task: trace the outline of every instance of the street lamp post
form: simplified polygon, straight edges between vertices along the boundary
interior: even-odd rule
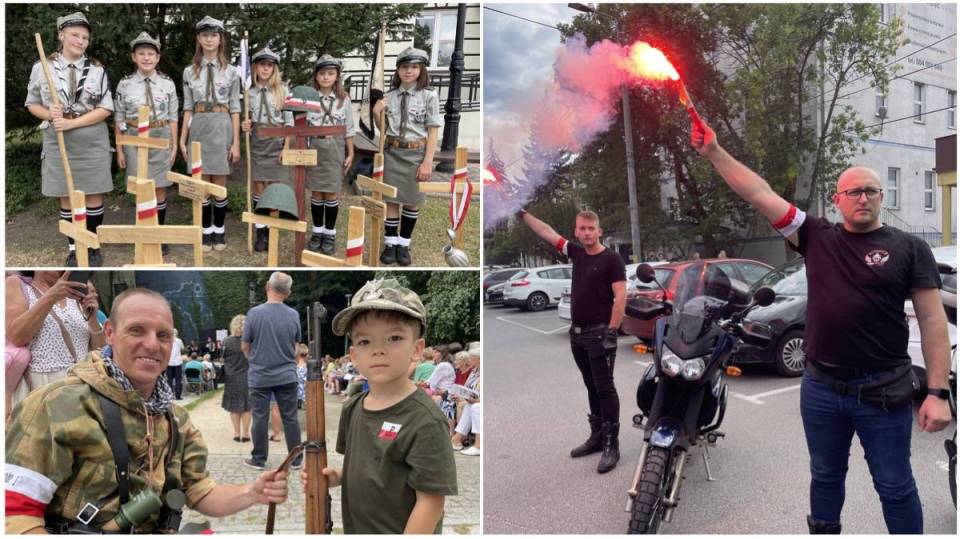
[[[624,132],[625,156],[626,161],[629,210],[631,228],[631,259],[634,264],[641,261],[640,244],[639,215],[639,207],[636,187],[635,160],[633,146],[631,112],[629,98],[629,90],[625,82],[621,85]],[[568,7],[575,10],[603,17],[614,22],[616,26],[617,40],[621,45],[625,45],[620,20],[598,12],[594,6],[580,3],[569,3]]]

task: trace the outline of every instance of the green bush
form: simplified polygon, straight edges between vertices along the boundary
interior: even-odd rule
[[[9,133],[6,142],[6,167],[5,171],[6,185],[6,198],[5,207],[8,218],[21,211],[32,204],[43,199],[40,188],[41,179],[40,174],[40,159],[42,148],[41,132],[32,130]]]

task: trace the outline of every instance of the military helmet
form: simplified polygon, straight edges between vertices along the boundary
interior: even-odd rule
[[[270,215],[271,210],[278,210],[280,218],[297,221],[299,220],[297,208],[296,196],[294,190],[288,185],[281,183],[273,183],[266,188],[262,194],[254,212],[261,215]]]
[[[321,97],[318,91],[314,87],[302,85],[293,88],[290,95],[286,97],[283,110],[298,112],[315,112],[323,110],[320,104]]]

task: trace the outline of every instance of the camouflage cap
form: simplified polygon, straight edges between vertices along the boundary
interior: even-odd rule
[[[339,336],[345,335],[355,317],[365,311],[372,310],[387,310],[400,312],[419,321],[425,331],[426,325],[425,309],[419,297],[415,292],[403,287],[394,279],[376,279],[368,282],[353,295],[350,306],[336,315],[333,320],[332,327],[335,334]]]
[[[159,54],[160,50],[160,46],[159,41],[150,36],[147,32],[142,32],[130,43],[130,47],[131,51],[134,51],[138,45],[149,45],[154,47]]]
[[[223,21],[206,16],[196,24],[196,31],[199,32],[214,30],[223,33],[225,32],[225,27]]]
[[[397,61],[398,66],[405,63],[424,64],[429,64],[429,57],[425,51],[423,50],[412,47],[408,47],[399,54]]]
[[[254,54],[251,59],[251,63],[256,63],[262,61],[269,61],[275,64],[279,64],[280,60],[279,56],[267,47],[265,47]]]
[[[57,27],[58,31],[63,30],[65,27],[79,25],[86,26],[88,30],[92,29],[86,17],[80,12],[76,12],[71,14],[60,17],[57,20]]]
[[[342,71],[342,62],[328,54],[323,54],[315,63],[313,69],[314,72],[324,68],[328,68],[332,67],[338,70],[338,72]]]

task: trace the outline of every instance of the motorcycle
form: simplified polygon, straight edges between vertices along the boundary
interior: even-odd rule
[[[945,440],[944,445],[948,460],[948,478],[951,495],[955,508],[957,505],[957,472],[956,468],[957,460],[957,431],[955,427],[955,431],[952,439]],[[956,357],[956,344],[952,349],[952,360],[951,370],[949,376],[949,383],[951,395],[949,402],[953,418],[956,423],[957,416],[957,408],[956,404],[957,388]]]
[[[722,378],[741,339],[763,344],[764,335],[752,335],[743,329],[742,319],[752,308],[772,304],[775,294],[770,288],[760,288],[751,300],[744,287],[735,286],[719,268],[699,262],[682,270],[673,300],[668,302],[665,289],[661,301],[640,298],[631,301],[625,310],[628,316],[647,320],[656,318],[652,350],[654,361],[643,374],[637,389],[637,402],[640,412],[633,417],[633,427],[643,429],[644,440],[628,493],[626,511],[631,513],[628,529],[629,534],[652,534],[657,532],[661,521],[671,522],[676,507],[685,466],[694,446],[703,446],[702,455],[708,480],[713,481],[709,460],[709,448],[725,435],[718,430],[724,418],[728,389]],[[637,268],[637,277],[644,283],[656,282],[653,267],[643,264]]]

